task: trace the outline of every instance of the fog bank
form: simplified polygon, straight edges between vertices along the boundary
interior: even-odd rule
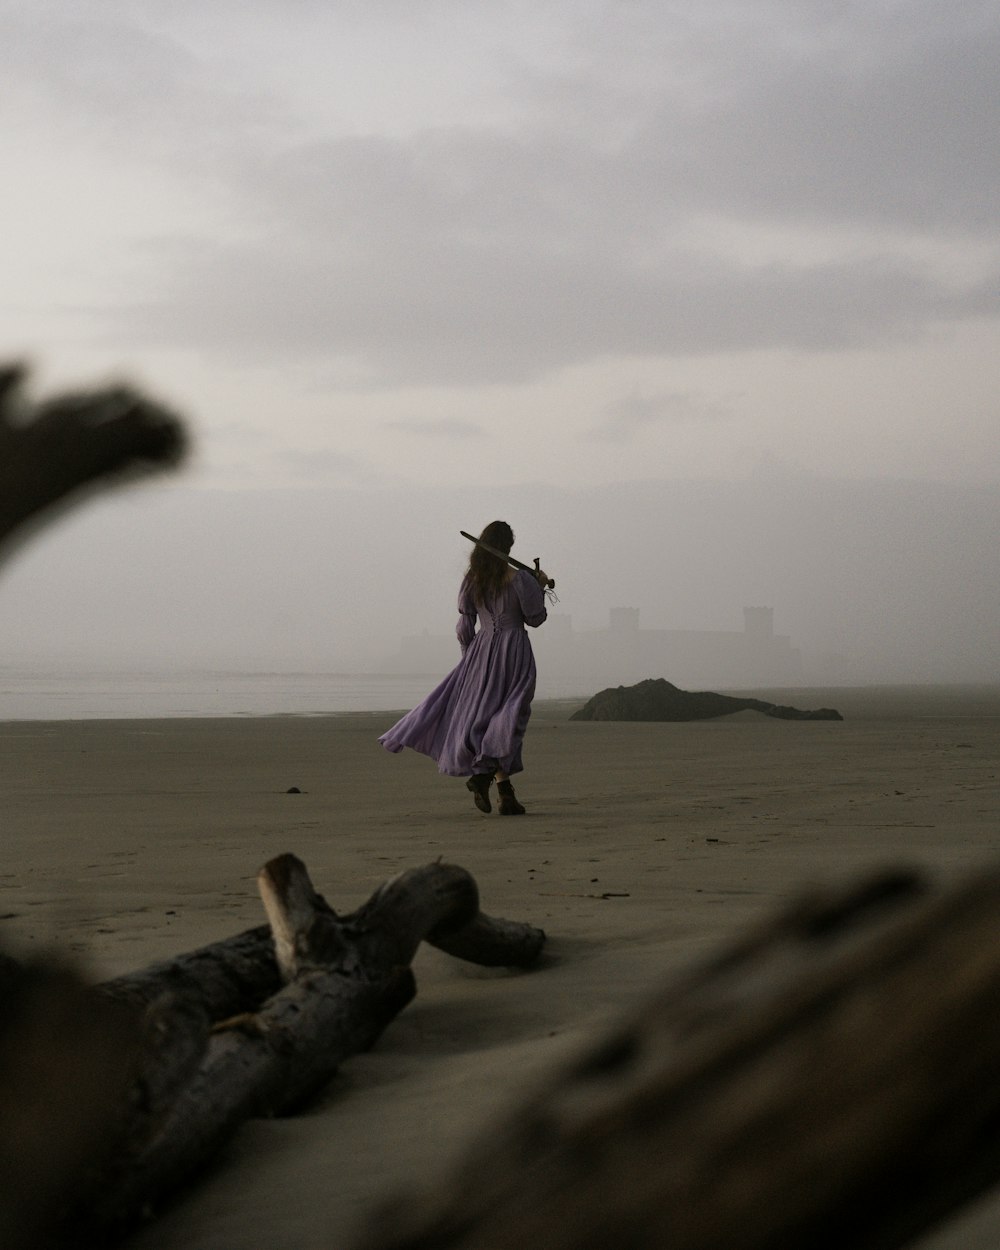
[[[574,633],[604,629],[614,608],[636,609],[641,630],[740,631],[746,605],[771,606],[775,630],[801,652],[803,683],[994,682],[1000,603],[1000,500],[995,489],[905,481],[855,481],[763,475],[737,482],[646,481],[578,491],[546,484],[516,488],[207,491],[182,483],[138,487],[87,507],[29,541],[8,563],[0,580],[0,618],[6,662],[65,662],[82,665],[360,672],[381,670],[409,634],[452,635],[456,592],[469,550],[458,529],[476,531],[496,516],[509,520],[518,535],[514,553],[529,561],[537,555],[556,582],[559,601],[552,609]]]

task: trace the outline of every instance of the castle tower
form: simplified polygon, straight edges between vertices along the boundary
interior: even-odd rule
[[[764,606],[745,606],[743,610],[744,618],[744,632],[747,638],[755,642],[770,642],[774,639],[773,618],[773,608]]]
[[[616,635],[637,633],[639,628],[639,608],[618,607],[610,610],[609,615],[609,621],[610,631]]]

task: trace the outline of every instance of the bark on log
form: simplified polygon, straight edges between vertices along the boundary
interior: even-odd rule
[[[212,1021],[252,1009],[281,988],[282,981],[275,957],[274,944],[269,926],[265,924],[195,950],[103,982],[97,988],[110,999],[146,1008],[166,993],[185,1000],[192,1005],[197,1004]]]
[[[186,442],[183,427],[174,414],[130,387],[121,386],[61,395],[34,406],[23,397],[22,385],[26,371],[22,365],[0,366],[0,554],[12,536],[23,537],[28,524],[85,491],[125,476],[175,464],[182,456]]]
[[[537,962],[545,941],[545,932],[527,924],[488,916],[480,912],[466,924],[453,931],[439,927],[425,936],[427,943],[456,958],[482,966],[493,967],[530,968]]]
[[[528,968],[536,964],[545,943],[545,932],[529,924],[492,917],[478,910],[478,888],[470,873],[454,865],[434,864],[410,870],[383,886],[357,911],[338,917],[318,894],[317,908],[325,917],[316,923],[326,929],[328,942],[347,933],[357,936],[378,926],[377,910],[392,912],[394,931],[402,924],[404,900],[428,892],[452,891],[453,907],[421,934],[421,939],[454,957],[484,966]],[[271,927],[264,924],[199,949],[104,982],[98,988],[112,999],[145,1007],[167,992],[199,1004],[213,1021],[251,1010],[282,987],[282,978]],[[408,920],[407,946],[414,943],[414,922],[418,931],[424,923],[418,917]],[[275,875],[287,870],[279,856],[271,862]],[[412,955],[397,951],[399,962],[409,963]]]
[[[596,1250],[611,1246],[640,1250],[788,1250],[898,1250],[1000,1177],[1000,945],[996,940],[1000,870],[935,890],[915,874],[894,873],[852,889],[813,894],[668,988],[485,1135],[435,1190],[392,1207],[361,1245],[363,1250],[499,1250]]]
[[[112,1174],[105,1178],[95,1199],[75,1224],[84,1224],[92,1236],[125,1229],[212,1158],[246,1119],[294,1111],[328,1081],[343,1060],[370,1047],[385,1027],[412,998],[415,991],[411,970],[399,969],[378,981],[358,981],[337,971],[308,973],[271,998],[258,1012],[238,1017],[213,1033],[204,1058],[193,1078],[176,1093],[166,1113],[148,1140],[128,1155],[118,1157]]]

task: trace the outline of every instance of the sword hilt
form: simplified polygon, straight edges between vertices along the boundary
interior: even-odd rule
[[[545,583],[545,589],[555,589],[555,583],[554,579],[548,579]],[[540,572],[540,558],[535,556],[534,563],[536,573]]]

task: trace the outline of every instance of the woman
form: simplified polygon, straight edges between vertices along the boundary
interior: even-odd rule
[[[462,651],[461,662],[430,695],[378,740],[387,750],[399,753],[405,746],[434,758],[442,774],[466,777],[476,808],[485,815],[492,810],[490,795],[491,782],[496,779],[500,815],[521,815],[525,810],[516,797],[509,777],[522,770],[522,745],[530,714],[536,679],[535,661],[525,626],[538,627],[547,617],[543,591],[547,574],[515,569],[479,545],[474,547],[459,593],[457,635]],[[507,522],[493,521],[482,531],[479,541],[507,555],[513,546],[514,534]]]

